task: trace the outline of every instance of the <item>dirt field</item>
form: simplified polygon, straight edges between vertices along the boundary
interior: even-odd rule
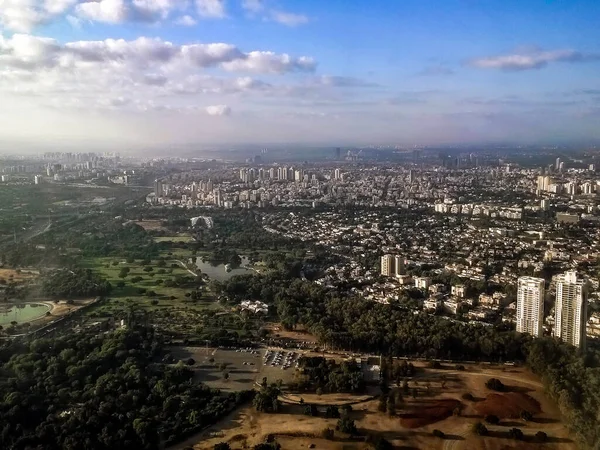
[[[537,414],[541,412],[539,403],[527,394],[520,392],[510,392],[506,393],[495,393],[489,394],[485,400],[476,404],[475,408],[479,414],[483,416],[488,415],[495,415],[500,418],[519,418],[522,411],[527,411],[533,414]]]
[[[160,230],[164,229],[162,225],[162,221],[158,220],[145,220],[143,221],[139,221],[133,222],[136,224],[142,227],[146,230],[149,231],[156,230]]]
[[[38,273],[33,271],[23,270],[17,273],[17,270],[0,268],[0,279],[1,279],[7,282],[11,281],[15,282],[19,282],[37,277]]]
[[[558,408],[544,397],[539,380],[524,369],[483,366],[468,366],[466,371],[424,369],[409,384],[409,393],[404,392],[401,404],[397,404],[397,415],[392,417],[378,411],[378,400],[342,394],[315,396],[302,395],[305,401],[324,405],[329,401],[336,404],[353,403],[351,416],[362,437],[357,441],[336,431],[333,441],[323,439],[321,434],[324,428],[334,428],[337,420],[323,418],[324,406],[320,406],[320,417],[304,416],[300,405],[284,404],[280,414],[259,414],[249,406],[236,411],[223,421],[175,448],[180,449],[193,444],[196,450],[212,450],[217,442],[227,442],[236,450],[262,442],[268,434],[273,434],[284,449],[308,448],[313,443],[316,449],[334,450],[374,448],[363,441],[365,435],[381,436],[392,442],[399,449],[463,449],[472,450],[539,449],[576,450],[576,446],[561,423]],[[479,405],[498,401],[497,395],[508,395],[509,401],[500,402],[511,415],[512,407],[539,405],[539,410],[529,422],[516,419],[504,420],[497,426],[487,425],[490,435],[486,437],[473,436],[471,429],[473,424],[484,419],[478,409]],[[512,392],[499,394],[490,392],[485,386],[485,381],[492,377],[499,378]],[[519,427],[525,435],[525,441],[515,441],[509,438],[508,431],[513,427]],[[546,444],[534,444],[533,437],[537,431],[544,431],[550,437]],[[433,437],[431,433],[436,428],[447,434],[445,439]],[[473,396],[473,401],[462,399],[467,392]],[[458,416],[452,413],[459,404],[462,408]],[[283,397],[293,399],[293,394]]]

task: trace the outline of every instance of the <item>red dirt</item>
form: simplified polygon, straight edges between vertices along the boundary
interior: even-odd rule
[[[475,408],[480,415],[495,415],[500,418],[519,418],[522,411],[527,411],[533,414],[537,414],[541,412],[540,403],[528,395],[521,393],[512,392],[508,393],[495,393],[489,394],[485,400],[476,404]]]
[[[453,399],[442,399],[428,402],[422,402],[412,405],[413,409],[405,413],[399,414],[401,425],[405,428],[413,429],[431,424],[445,419],[453,414],[454,409],[461,406],[461,402]]]

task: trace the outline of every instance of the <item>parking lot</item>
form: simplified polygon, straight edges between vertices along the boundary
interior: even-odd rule
[[[231,391],[236,391],[254,388],[256,382],[260,383],[263,377],[267,377],[268,382],[275,382],[280,379],[285,383],[293,378],[298,359],[301,354],[297,351],[290,351],[274,349],[234,348],[177,347],[170,348],[173,358],[186,362],[190,357],[195,361],[191,367],[196,373],[196,380],[204,383],[211,387]]]

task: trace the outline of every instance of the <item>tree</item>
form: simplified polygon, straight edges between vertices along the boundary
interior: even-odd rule
[[[325,417],[328,418],[338,418],[340,417],[340,413],[337,406],[333,405],[329,405],[326,409]]]
[[[548,437],[546,433],[542,431],[538,431],[535,435],[535,440],[540,443],[548,442],[547,441]]]
[[[118,276],[121,278],[125,278],[130,272],[130,268],[126,267],[122,267],[119,272]]]
[[[472,428],[472,432],[480,436],[485,436],[488,434],[488,430],[486,426],[482,423],[478,422],[473,424]]]
[[[215,450],[231,450],[231,448],[229,444],[224,442],[219,443],[215,444],[214,449]]]
[[[509,431],[509,435],[512,439],[517,440],[523,440],[524,436],[523,432],[520,429],[516,428],[511,428]]]
[[[500,419],[495,415],[487,415],[485,418],[485,422],[489,424],[496,425],[498,425],[500,421]]]
[[[520,418],[525,421],[531,421],[533,418],[533,414],[530,412],[526,410],[522,410],[524,411],[521,411]]]
[[[348,434],[353,435],[357,434],[357,429],[353,420],[347,417],[343,417],[339,419],[337,424],[336,429],[344,433]]]
[[[491,378],[487,380],[485,384],[488,389],[498,391],[502,391],[506,390],[504,385],[499,379],[495,378]]]

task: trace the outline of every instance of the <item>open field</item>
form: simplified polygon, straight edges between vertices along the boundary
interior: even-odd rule
[[[0,279],[8,282],[12,281],[13,282],[19,282],[32,279],[37,277],[38,273],[26,270],[19,270],[19,271],[11,269],[0,268]]]
[[[544,396],[539,380],[522,368],[491,367],[484,365],[466,365],[466,371],[456,371],[450,366],[446,369],[423,369],[409,383],[408,393],[393,386],[393,392],[400,392],[396,415],[391,417],[378,411],[379,400],[337,393],[336,399],[354,403],[350,416],[355,422],[361,438],[353,438],[336,431],[333,440],[322,439],[321,432],[326,427],[334,428],[338,420],[323,418],[325,406],[320,407],[320,417],[304,416],[301,405],[284,403],[279,414],[258,413],[250,406],[238,410],[223,421],[175,448],[180,449],[193,444],[196,450],[211,450],[217,442],[228,442],[233,449],[242,449],[245,444],[251,446],[263,441],[271,433],[284,449],[313,448],[331,450],[374,448],[363,440],[366,435],[383,437],[401,449],[461,449],[476,450],[529,449],[550,449],[573,450],[577,448],[561,422],[558,408]],[[473,424],[484,420],[477,407],[498,394],[488,390],[484,382],[491,377],[499,378],[508,388],[510,397],[514,395],[529,405],[539,405],[539,411],[530,422],[515,418],[502,419],[499,425],[486,425],[491,434],[485,437],[476,436],[470,431]],[[514,416],[510,402],[504,404],[494,403],[503,417]],[[508,431],[514,427],[521,429],[525,436],[524,441],[516,441],[508,437]],[[539,431],[547,433],[549,440],[543,444],[534,442],[533,436]],[[446,439],[431,436],[435,428],[445,433]],[[312,402],[316,396],[303,395],[304,402]],[[467,392],[473,396],[473,400],[462,399]],[[284,395],[283,400],[293,396]],[[318,398],[324,400],[325,395]]]
[[[139,221],[133,222],[136,224],[144,228],[144,229],[148,231],[157,230],[161,230],[165,229],[162,225],[162,221],[158,220],[142,220],[144,221]]]
[[[155,242],[192,242],[193,240],[194,239],[189,236],[163,236],[159,237],[154,237]]]

